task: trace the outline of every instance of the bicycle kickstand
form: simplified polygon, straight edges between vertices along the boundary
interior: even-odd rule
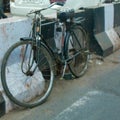
[[[65,60],[65,64],[63,69],[62,78],[64,77],[66,68],[67,66],[67,62]]]

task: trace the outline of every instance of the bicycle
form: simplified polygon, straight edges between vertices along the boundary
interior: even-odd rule
[[[26,38],[21,38],[20,41],[11,46],[4,55],[1,68],[1,79],[4,90],[9,99],[19,106],[30,108],[37,106],[45,102],[50,94],[53,87],[54,77],[56,76],[56,72],[59,64],[63,66],[62,75],[63,76],[64,76],[67,64],[69,69],[74,76],[75,77],[79,77],[83,75],[87,69],[89,52],[88,51],[88,47],[87,34],[80,24],[81,20],[74,21],[74,11],[72,10],[66,11],[68,12],[63,12],[59,11],[58,13],[58,17],[57,19],[53,19],[58,27],[55,29],[58,31],[62,31],[61,50],[61,52],[59,53],[53,50],[43,37],[41,33],[41,20],[44,19],[48,19],[41,14],[41,11],[45,10],[52,7],[55,3],[54,3],[49,6],[45,8],[38,10],[30,12],[29,14],[34,14],[33,25],[31,34],[31,37]]]

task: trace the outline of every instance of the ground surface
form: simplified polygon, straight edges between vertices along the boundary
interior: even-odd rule
[[[0,118],[0,120],[120,120],[120,113],[119,115],[120,109],[120,51],[118,51],[104,59],[104,61],[98,60],[97,56],[93,56],[89,64],[89,68],[84,76],[78,79],[72,80],[62,80],[58,79],[55,81],[53,90],[50,96],[46,102],[40,106],[30,109],[23,109],[25,110],[17,109],[12,111]]]

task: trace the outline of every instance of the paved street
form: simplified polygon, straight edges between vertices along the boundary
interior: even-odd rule
[[[88,70],[84,76],[78,79],[72,80],[56,80],[54,86],[52,93],[46,102],[40,106],[36,107],[32,109],[17,109],[8,113],[4,117],[0,118],[0,120],[120,120],[120,51],[118,51],[113,54],[105,58],[104,61],[100,61],[96,56],[90,61]]]

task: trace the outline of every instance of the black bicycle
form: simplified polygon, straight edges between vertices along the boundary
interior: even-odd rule
[[[75,19],[74,16],[75,13],[74,10],[58,11],[58,15],[57,19],[51,19],[50,18],[51,22],[55,22],[56,26],[56,31],[62,32],[61,46],[61,50],[60,52],[56,51],[53,50],[41,33],[41,22],[43,19],[48,20],[48,18],[45,18],[41,13],[41,11],[45,10],[52,7],[55,3],[54,3],[49,6],[45,8],[28,13],[30,14],[34,14],[33,25],[30,37],[26,38],[21,38],[19,42],[16,43],[9,48],[5,54],[2,62],[1,71],[1,79],[4,90],[9,99],[15,103],[20,106],[25,107],[31,108],[41,104],[47,99],[51,92],[53,85],[54,77],[56,74],[57,69],[63,68],[62,69],[62,76],[64,76],[66,69],[70,70],[74,77],[79,77],[84,74],[87,69],[88,59],[89,54],[87,34],[80,24],[81,23],[81,19]],[[58,66],[64,66],[59,68],[58,67]]]

